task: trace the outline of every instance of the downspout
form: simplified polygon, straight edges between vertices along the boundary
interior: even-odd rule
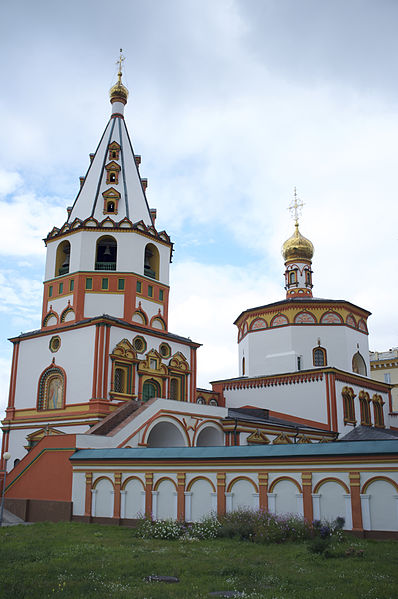
[[[234,437],[234,444],[236,447],[237,443],[237,431],[238,419],[236,418],[234,418],[235,422],[235,425],[233,433]]]

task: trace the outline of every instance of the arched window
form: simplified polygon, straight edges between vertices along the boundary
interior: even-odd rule
[[[144,402],[145,402],[152,398],[161,396],[160,390],[160,386],[159,385],[155,380],[151,379],[144,382],[143,389],[142,397]]]
[[[344,424],[350,423],[351,424],[356,424],[354,400],[355,394],[351,387],[344,387],[342,390],[343,403],[344,419]]]
[[[126,378],[125,375],[126,374],[124,368],[118,367],[115,368],[114,381],[114,391],[117,393],[126,393],[125,386],[126,388],[125,381]]]
[[[327,363],[326,351],[325,349],[320,347],[317,347],[313,349],[313,365],[317,367],[321,367],[326,365]]]
[[[37,410],[50,410],[61,409],[64,407],[65,379],[63,371],[59,368],[55,366],[52,366],[44,371],[39,380]]]
[[[109,236],[105,236],[100,238],[97,242],[95,268],[95,270],[116,270],[117,254],[117,243],[114,238]]]
[[[170,381],[170,399],[175,400],[179,400],[179,382],[177,378],[172,378]]]
[[[292,284],[296,283],[296,272],[294,271],[290,271],[289,274],[289,284]]]
[[[366,376],[367,372],[366,365],[364,359],[361,354],[359,352],[355,353],[352,359],[352,371],[358,374]]]
[[[245,374],[245,357],[243,357],[242,360],[242,376],[246,375]]]
[[[111,385],[110,394],[111,398],[120,399],[130,399],[134,397],[134,364],[136,361],[136,353],[133,346],[131,344],[127,339],[122,339],[114,348],[110,356],[112,363]]]
[[[384,418],[383,407],[384,403],[382,397],[378,394],[374,394],[372,398],[373,407],[374,413],[374,423],[375,427],[378,427],[383,428],[384,426]]]
[[[157,248],[152,244],[148,244],[145,249],[144,260],[144,275],[151,278],[155,279],[159,279],[159,253]]]
[[[368,393],[362,390],[359,394],[360,409],[361,419],[361,425],[371,425],[370,401],[370,398]]]
[[[112,201],[108,201],[106,205],[106,212],[109,213],[114,213],[115,211],[115,203]]]
[[[64,241],[59,244],[57,249],[56,256],[55,276],[66,275],[69,271],[70,259],[70,255],[71,247],[69,241]]]

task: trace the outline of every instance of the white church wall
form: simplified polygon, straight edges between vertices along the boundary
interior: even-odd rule
[[[275,496],[275,513],[278,515],[287,514],[302,515],[302,509],[300,509],[300,503],[301,495],[296,486],[290,481],[285,479],[278,482],[273,489],[273,493]]]
[[[398,530],[398,493],[391,483],[383,480],[376,480],[367,487],[366,495],[362,495],[362,504],[368,503],[368,507],[370,519],[369,530]]]
[[[77,516],[83,516],[85,512],[85,492],[86,480],[85,473],[78,471],[74,473],[72,483],[72,494],[73,510],[73,514]]]
[[[376,391],[373,389],[367,387],[368,379],[364,377],[363,380],[363,384],[354,384],[336,380],[336,400],[338,423],[338,429],[340,432],[340,437],[352,431],[353,425],[347,424],[344,423],[344,407],[342,395],[342,389],[347,386],[352,388],[355,394],[354,402],[356,422],[357,426],[361,424],[361,416],[359,398],[359,393],[362,391],[367,391],[371,399],[375,393],[381,395],[384,402],[383,408],[384,422],[387,427],[390,419],[389,412],[389,400],[387,392]],[[370,403],[370,412],[372,425],[374,425],[374,414],[373,405]],[[372,382],[370,379],[369,381],[370,385]]]
[[[176,488],[172,481],[164,478],[157,486],[153,494],[155,497],[155,502],[153,502],[153,515],[155,518],[160,520],[165,519],[177,519],[177,495]]]
[[[187,497],[189,497],[190,503],[190,511],[189,520],[194,522],[199,521],[213,511],[214,511],[214,493],[213,488],[209,481],[203,478],[200,478],[194,482],[190,488],[190,496],[186,493],[186,508],[187,506]]]
[[[70,294],[57,298],[54,299],[50,298],[47,303],[47,311],[51,310],[50,309],[50,305],[52,308],[58,315],[60,317],[62,312],[66,307],[67,309],[68,302],[69,300],[71,305],[73,305],[73,294]]]
[[[301,484],[302,473],[313,471],[309,463],[295,463],[294,471],[289,460],[285,463],[262,462],[257,472],[251,459],[208,468],[196,462],[181,463],[179,458],[178,463],[156,464],[151,497],[154,519],[177,518],[177,474],[186,470],[184,495],[186,521],[197,521],[217,510],[217,497],[220,493],[220,488],[217,484],[217,474],[222,471],[225,476],[225,499],[227,511],[243,508],[257,509],[259,505],[259,494],[257,490],[259,473],[268,470],[268,510],[278,515],[296,514],[302,518],[304,506]],[[398,530],[398,495],[396,486],[389,479],[397,483],[398,473],[390,473],[390,462],[366,463],[370,470],[365,473],[361,472],[361,500],[364,528],[368,530]],[[340,462],[336,465],[317,463],[316,471],[312,473],[312,486],[313,518],[330,521],[341,515],[346,521],[346,529],[352,530],[351,498],[348,473],[360,470],[362,462],[361,456],[358,461]],[[73,496],[76,500],[74,515],[83,515],[86,484],[85,470],[94,471],[93,514],[106,516],[113,511],[114,498],[112,481],[115,473],[120,470],[120,463],[101,465],[95,462],[90,465],[74,465]],[[142,514],[145,507],[145,473],[155,470],[147,461],[140,463],[135,460],[123,464],[121,499],[121,517],[134,518]]]
[[[313,421],[322,422],[327,423],[327,409],[325,397],[325,380],[303,382],[269,387],[234,389],[228,389],[224,390],[224,395],[226,400],[226,404],[231,408],[249,405],[271,410],[282,413]]]
[[[84,300],[84,317],[87,318],[94,317],[103,314],[110,314],[115,317],[122,318],[124,311],[124,294],[114,294],[107,292],[102,293],[86,292]]]
[[[159,303],[155,301],[151,301],[150,299],[140,298],[142,297],[137,297],[136,304],[136,308],[138,308],[138,303],[140,302],[142,308],[145,312],[148,317],[149,322],[153,316],[158,315],[159,307],[161,310],[161,316],[163,316],[163,306]]]
[[[101,479],[103,480],[99,480],[94,483],[95,487],[93,491],[92,511],[92,515],[98,517],[107,517],[109,518],[113,516],[113,505],[114,499],[113,486],[111,481],[105,478]]]
[[[116,271],[122,273],[134,273],[144,278],[144,260],[145,248],[148,243],[155,245],[159,252],[159,279],[147,279],[155,282],[157,281],[165,285],[169,284],[170,251],[169,247],[137,232],[124,229],[122,232],[109,227],[101,230],[88,230],[76,232],[67,239],[71,244],[71,251],[70,272],[80,271],[94,272],[98,274],[105,271],[95,271],[95,263],[97,242],[101,237],[108,236],[113,237],[117,243],[117,250]],[[54,277],[56,245],[53,241],[48,247],[52,249],[48,256],[46,266],[46,279]],[[131,250],[133,244],[135,251]]]
[[[26,436],[36,429],[12,429],[12,431],[9,435],[9,445],[8,450],[11,456],[7,463],[7,470],[9,471],[13,468],[14,464],[14,460],[18,459],[22,459],[26,454],[26,449],[24,448],[27,444]]]
[[[259,505],[258,500],[258,494],[256,489],[251,481],[243,479],[239,479],[233,482],[229,492],[230,492],[232,496],[232,500],[230,503],[232,510],[245,509],[258,509]]]
[[[86,375],[93,372],[93,354],[95,327],[85,327],[80,329],[57,331],[56,333],[61,339],[60,349],[54,354],[49,350],[49,342],[52,336],[50,332],[45,335],[22,340],[20,345],[16,383],[15,406],[19,409],[36,407],[37,402],[38,383],[41,373],[51,364],[54,357],[55,364],[63,368],[66,374],[66,395],[65,400],[66,404],[85,402],[89,400],[91,395],[92,376]],[[56,418],[56,410],[54,414]]]
[[[342,517],[346,520],[346,503],[345,499],[346,491],[339,483],[331,481],[330,482],[326,482],[320,486],[318,493],[320,497],[320,512],[319,519],[331,522],[335,520],[338,517]]]
[[[129,478],[123,488],[124,494],[124,498],[122,494],[122,504],[121,518],[136,519],[144,516],[145,510],[145,494],[143,480],[136,478]]]
[[[244,354],[245,358],[247,376],[259,376],[298,371],[298,362],[296,358],[300,357],[300,369],[302,370],[314,368],[313,361],[313,349],[318,347],[318,340],[327,353],[327,365],[351,372],[352,368],[352,358],[358,350],[364,358],[369,374],[369,348],[367,335],[347,326],[334,325],[292,325],[249,332],[239,345],[240,374],[242,369],[242,359]]]
[[[175,418],[182,420],[184,418],[189,425],[189,419],[193,418],[192,425],[197,423],[197,419],[201,419],[206,420],[210,418],[221,419],[226,417],[228,410],[225,408],[213,406],[203,405],[187,402],[182,403],[174,400],[162,399],[156,399],[145,404],[145,408],[121,430],[117,431],[112,437],[112,446],[125,446],[136,447],[138,444],[147,439],[148,433],[151,429],[146,430],[146,422],[152,422],[152,427],[157,423],[164,421],[169,421],[167,417],[168,413]],[[181,430],[184,423],[181,423]],[[192,430],[190,435],[193,437]],[[179,414],[175,414],[178,410]],[[175,422],[174,418],[171,422]],[[146,435],[144,440],[144,432]]]

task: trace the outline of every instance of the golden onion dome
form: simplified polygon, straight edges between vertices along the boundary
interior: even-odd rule
[[[109,93],[110,95],[110,99],[111,103],[117,101],[121,101],[126,104],[129,92],[126,87],[121,82],[122,73],[119,70],[118,76],[118,80],[116,84],[112,86]]]
[[[314,250],[313,244],[299,232],[299,227],[297,222],[295,226],[295,231],[293,235],[287,240],[285,242],[282,247],[282,254],[285,262],[292,260],[298,260],[300,259],[311,260],[313,256]]]

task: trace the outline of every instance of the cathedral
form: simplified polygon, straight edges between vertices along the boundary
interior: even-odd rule
[[[196,521],[212,511],[221,514],[243,506],[279,513],[295,513],[311,520],[344,517],[346,529],[361,532],[398,531],[398,414],[393,411],[390,384],[370,378],[367,310],[346,301],[313,297],[312,244],[299,230],[299,204],[296,194],[291,206],[295,220],[293,235],[283,244],[285,297],[278,302],[244,309],[236,319],[239,363],[238,377],[215,380],[208,389],[196,388],[196,352],[201,344],[168,331],[169,271],[174,245],[166,231],[156,229],[156,210],[148,206],[146,195],[147,180],[140,175],[141,157],[134,152],[124,117],[129,92],[122,82],[121,56],[117,81],[110,91],[111,114],[73,204],[66,208],[66,222],[48,232],[41,328],[12,338],[13,350],[8,406],[2,424],[2,455],[11,454],[7,462],[6,507],[26,520],[67,519],[128,524],[142,516]]]

